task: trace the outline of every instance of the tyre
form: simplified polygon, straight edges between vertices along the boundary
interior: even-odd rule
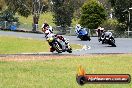
[[[109,39],[114,43],[115,43],[115,39],[112,37]]]
[[[110,45],[114,46],[112,47],[116,47],[116,45],[114,43]]]
[[[98,39],[99,42],[102,40]]]
[[[84,37],[82,36],[79,38],[82,40],[84,40]]]
[[[102,41],[102,44],[106,43],[105,42],[104,38]]]
[[[115,40],[111,39],[108,41],[110,42],[108,43],[114,47],[116,47],[115,42]]]
[[[72,49],[68,49],[67,52],[72,53]]]
[[[88,37],[87,35],[87,40],[91,41],[89,40],[91,40],[89,35]]]
[[[114,46],[112,47],[116,47],[116,45],[114,43],[110,45]]]
[[[68,48],[67,52],[72,53],[72,49],[70,45],[68,45],[68,47],[66,48]]]
[[[82,35],[80,39],[84,41],[87,41],[88,39],[88,38],[85,34],[83,37]]]
[[[53,44],[53,48],[59,53],[62,53],[62,50],[60,48],[58,44]]]
[[[101,37],[98,37],[98,41],[101,42],[102,41]]]

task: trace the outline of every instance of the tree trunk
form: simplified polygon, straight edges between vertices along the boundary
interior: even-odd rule
[[[35,15],[33,17],[33,27],[32,31],[35,32],[38,30],[38,23],[39,17]]]

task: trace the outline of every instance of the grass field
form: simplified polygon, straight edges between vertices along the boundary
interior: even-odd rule
[[[52,60],[42,60],[24,61],[20,61],[22,62],[16,61],[10,61],[12,62],[6,61],[0,61],[0,88],[132,88],[132,83],[128,84],[87,84],[83,86],[79,86],[76,82],[76,76],[79,65],[82,65],[88,74],[128,74],[132,75],[132,55],[89,55],[90,56],[85,56],[81,57],[81,56],[68,57],[64,57],[64,59],[54,59],[54,57],[52,57]],[[30,59],[36,58],[37,60],[37,57],[30,57]],[[44,56],[42,56],[40,57],[44,59]],[[23,59],[23,57],[22,57],[18,59]],[[49,59],[51,59],[50,56]]]
[[[32,53],[39,52],[49,52],[49,50],[50,46],[48,45],[47,41],[41,40],[27,39],[22,38],[10,37],[4,36],[0,36],[0,54],[9,54],[24,53],[30,53],[34,52]],[[71,44],[72,48],[75,49],[79,49],[82,47],[79,45],[75,44]]]
[[[50,23],[50,25],[54,26],[55,24],[54,25],[53,20],[52,13],[50,12],[46,12],[48,13],[41,14],[39,20],[39,24],[41,25],[46,21],[48,23]],[[26,23],[30,25],[31,23],[32,25],[33,20],[33,16],[31,14],[29,17],[25,18],[26,17],[19,16],[19,21],[22,23]]]
[[[51,12],[46,12],[48,13],[41,14],[39,19],[39,23],[37,24],[39,24],[39,28],[37,29],[41,29],[42,24],[45,22],[49,23],[49,25],[54,26],[56,25],[53,23],[53,19],[52,14]],[[21,28],[25,28],[31,30],[32,29],[33,17],[31,14],[29,17],[26,18],[18,15],[16,16],[19,16],[19,20],[21,25],[20,26]]]
[[[45,22],[46,22],[50,25],[54,27],[55,26],[56,26],[53,21],[53,17],[51,12],[46,12],[48,13],[44,13],[40,15],[39,21],[38,25],[39,23],[39,28],[37,29],[41,29],[42,24]],[[20,27],[23,28],[29,28],[27,29],[31,30],[33,21],[33,16],[31,15],[28,17],[27,18],[20,16],[16,15],[19,17],[20,24],[21,23]],[[71,26],[72,25],[74,28],[75,26],[78,22],[76,19],[76,22],[73,18]]]

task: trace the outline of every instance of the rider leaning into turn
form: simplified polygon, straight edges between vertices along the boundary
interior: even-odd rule
[[[64,43],[67,44],[66,40],[63,36],[55,34],[52,33],[54,32],[52,32],[48,29],[47,29],[44,31],[46,40],[51,37],[55,39],[59,39],[60,40]],[[49,42],[48,40],[49,45],[51,46],[50,51],[51,52],[55,51],[54,50],[52,46],[52,42]],[[60,47],[64,50],[65,49],[63,45],[64,44],[60,44]]]
[[[80,24],[76,24],[75,31],[75,32],[78,36],[80,29],[81,31],[81,27],[82,28]]]
[[[108,30],[103,33],[104,37],[109,37],[109,39],[112,35],[112,32],[111,32]]]
[[[51,52],[55,51],[54,50],[53,45],[52,47],[52,42],[49,41],[48,38],[54,38],[54,34],[52,33],[48,30],[47,30],[43,33],[45,33],[45,37],[48,42],[49,45],[51,46],[50,51]]]

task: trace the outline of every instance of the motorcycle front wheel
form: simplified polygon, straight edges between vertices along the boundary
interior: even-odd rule
[[[62,53],[62,50],[60,48],[58,44],[53,44],[53,48],[59,53]]]
[[[114,47],[116,47],[115,42],[115,40],[111,39],[108,41],[110,42],[108,43]]]

